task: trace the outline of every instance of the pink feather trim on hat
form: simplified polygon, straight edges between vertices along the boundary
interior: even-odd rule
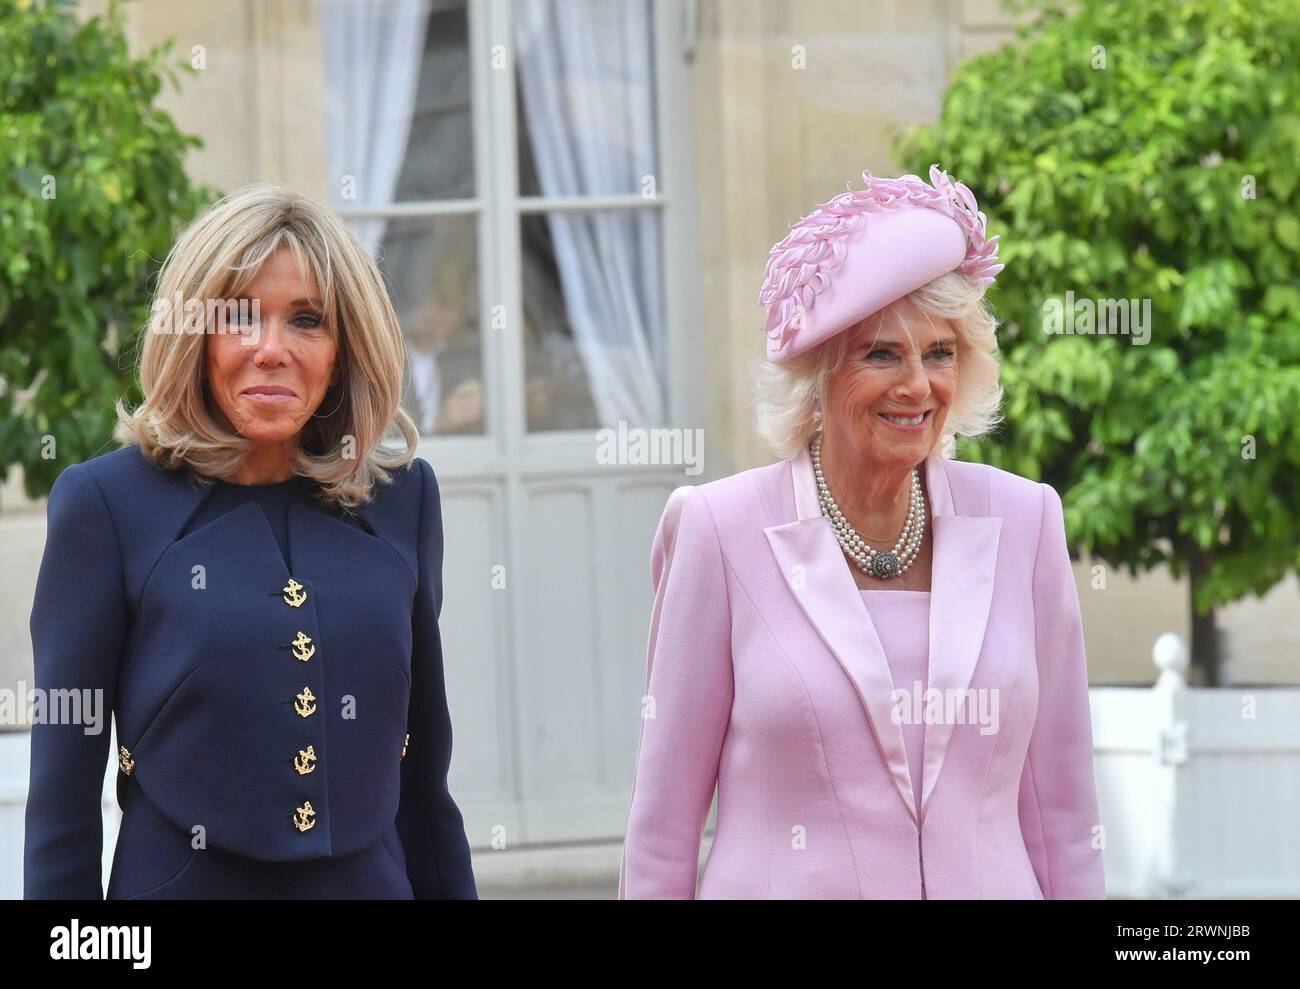
[[[832,287],[832,274],[843,266],[851,244],[870,214],[926,208],[955,221],[965,241],[965,255],[953,269],[987,287],[1005,266],[997,262],[998,237],[986,237],[986,218],[968,187],[954,180],[935,164],[929,170],[931,185],[912,173],[896,179],[874,177],[864,170],[865,190],[843,192],[792,225],[789,234],[772,248],[765,269],[765,278],[758,301],[767,308],[766,330],[772,359],[786,359],[831,335],[827,327],[818,327],[810,340],[791,347],[793,337],[809,319],[818,297]],[[906,273],[890,272],[893,290],[920,279],[909,291],[940,275],[921,264],[910,281]],[[933,266],[948,254],[936,237],[929,258],[923,255],[929,244],[920,245],[921,259]],[[915,224],[916,236],[934,237],[933,228]],[[891,245],[875,243],[870,248],[888,257]],[[917,257],[917,245],[910,245],[912,257]]]

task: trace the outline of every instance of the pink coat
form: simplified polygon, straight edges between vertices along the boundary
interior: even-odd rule
[[[1068,557],[1060,498],[1053,488],[995,468],[931,456],[925,463],[933,542],[928,685],[949,698],[970,687],[997,719],[949,716],[926,723],[921,811],[918,817],[888,663],[846,560],[820,511],[808,452],[789,460],[672,493],[663,514],[651,553],[654,600],[648,651],[648,688],[619,887],[619,898],[695,898],[699,847],[716,784],[718,795],[716,833],[699,885],[699,898],[1101,898],[1104,894],[1085,654],[1076,586]]]

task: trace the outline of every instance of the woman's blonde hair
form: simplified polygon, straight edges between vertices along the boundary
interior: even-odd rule
[[[393,482],[385,469],[409,466],[420,434],[401,404],[405,351],[402,332],[379,271],[360,241],[332,210],[286,187],[257,183],[224,198],[184,230],[166,258],[157,281],[154,312],[175,300],[198,300],[205,306],[238,297],[278,249],[289,247],[301,270],[314,275],[337,348],[338,383],[330,388],[320,405],[337,411],[312,417],[303,428],[293,470],[318,482],[320,499],[348,510],[371,501],[374,485]],[[229,480],[255,443],[217,422],[205,372],[207,322],[200,332],[159,332],[153,319],[144,333],[137,369],[144,401],[133,410],[118,400],[116,437],[123,443],[136,443],[147,458],[167,469],[187,468],[195,474]],[[380,444],[394,425],[406,444],[403,451],[386,448]]]
[[[954,270],[938,277],[905,297],[928,320],[950,319],[957,334],[958,381],[951,408],[936,444],[941,456],[949,458],[955,454],[955,436],[975,437],[991,431],[1001,420],[1002,390],[996,340],[997,319],[985,298],[984,287]],[[855,326],[780,365],[763,359],[754,366],[754,405],[758,434],[778,458],[793,458],[808,443],[820,427],[818,417],[829,379],[842,366]],[[870,317],[879,327],[891,319],[906,326],[906,321],[898,318],[897,302]]]

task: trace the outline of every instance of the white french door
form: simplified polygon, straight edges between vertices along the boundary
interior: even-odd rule
[[[357,227],[383,225],[382,258],[412,351],[411,411],[422,424],[421,454],[434,466],[441,484],[446,545],[442,631],[454,735],[451,783],[474,847],[620,838],[626,823],[645,682],[645,649],[651,600],[649,550],[655,527],[670,489],[689,480],[682,467],[598,463],[596,430],[604,426],[698,427],[698,353],[683,346],[693,320],[689,82],[683,42],[689,5],[676,0],[607,0],[600,12],[642,20],[559,27],[547,16],[546,0],[437,0],[428,9],[428,38],[404,161],[391,202],[346,204],[340,209]],[[592,175],[629,157],[650,163],[634,184]],[[587,185],[576,194],[546,195],[561,180]],[[566,76],[568,63],[582,66],[582,77]],[[578,40],[587,28],[609,34]],[[639,328],[626,333],[622,313]]]

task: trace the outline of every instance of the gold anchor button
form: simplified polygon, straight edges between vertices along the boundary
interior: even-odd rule
[[[300,716],[304,718],[308,717],[316,711],[315,696],[310,689],[310,687],[304,687],[302,691],[296,695],[295,710]]]
[[[294,760],[294,767],[300,775],[307,775],[314,771],[317,757],[314,751],[314,746],[310,746],[305,750],[300,750]]]
[[[315,819],[316,813],[312,807],[310,801],[306,801],[302,807],[296,808],[293,822],[295,827],[301,832],[306,832],[315,826]]]
[[[301,606],[307,599],[307,594],[304,585],[297,581],[291,577],[286,585],[281,592],[285,603],[296,608]]]
[[[313,640],[309,637],[303,631],[299,630],[296,637],[291,643],[295,658],[304,662],[308,661],[315,652],[315,646],[311,644]]]
[[[132,775],[134,767],[134,762],[129,751],[123,746],[119,746],[119,766],[122,773],[128,776]]]
[[[404,760],[407,754],[407,749],[409,745],[410,736],[408,732],[405,737],[399,761]]]

